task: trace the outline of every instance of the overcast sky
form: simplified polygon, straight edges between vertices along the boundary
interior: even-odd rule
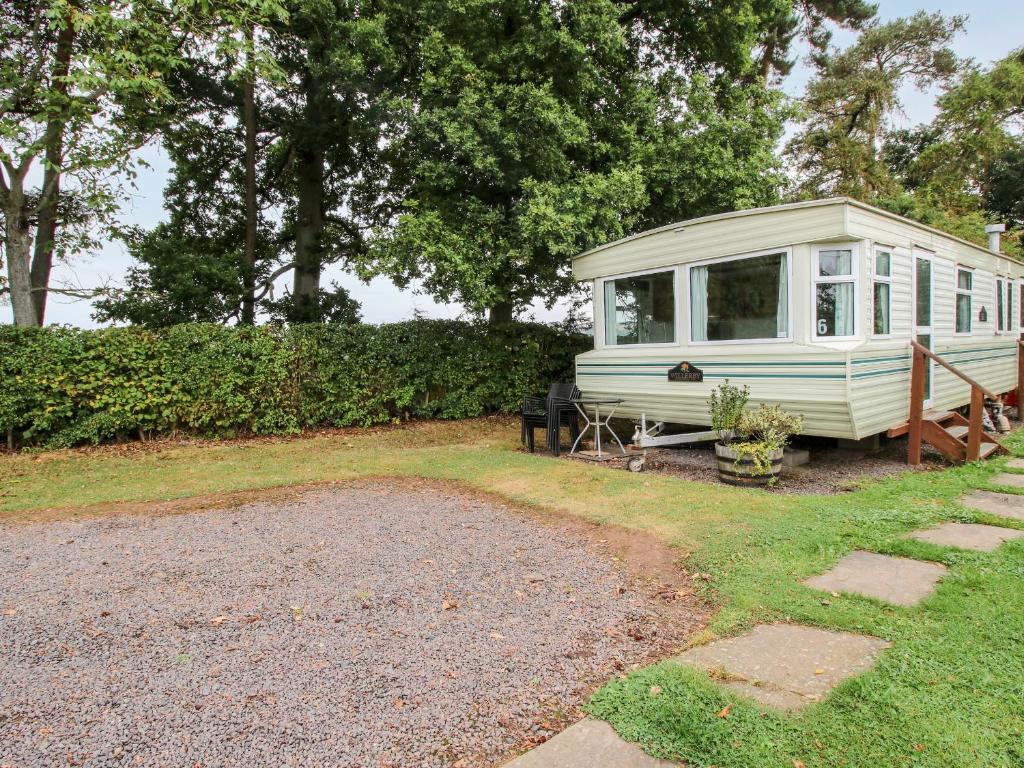
[[[954,47],[959,54],[986,65],[1024,44],[1024,3],[1019,0],[985,0],[929,3],[880,0],[879,17],[884,20],[909,15],[918,10],[940,11],[948,15],[969,15],[966,32],[956,40]],[[378,279],[366,285],[335,266],[328,266],[322,281],[326,287],[333,279],[344,285],[361,304],[365,322],[378,323],[408,319],[417,311],[429,317],[450,318],[459,316],[463,309],[457,305],[438,305],[427,296],[397,289],[387,279]],[[135,191],[124,207],[122,220],[150,228],[163,218],[162,191],[170,169],[167,160],[157,148],[148,148],[141,154],[152,168],[140,170]],[[57,265],[54,270],[54,282],[89,286],[120,282],[131,261],[119,244],[110,244],[95,256],[78,258],[71,266]],[[97,324],[90,318],[91,306],[87,301],[75,301],[51,295],[47,310],[47,322],[92,327]],[[908,89],[901,95],[906,110],[901,122],[910,125],[930,121],[935,113],[935,92],[921,93]],[[800,96],[810,73],[806,65],[801,61],[785,84],[786,92]],[[533,313],[538,320],[559,320],[565,316],[562,308],[548,311],[539,306]],[[838,45],[848,45],[853,39],[853,35],[839,31],[834,39]],[[0,322],[11,322],[10,304],[0,305]]]

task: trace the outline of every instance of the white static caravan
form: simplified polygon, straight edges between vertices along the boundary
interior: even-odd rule
[[[573,260],[574,277],[593,284],[595,349],[576,357],[577,384],[587,397],[624,399],[615,416],[668,424],[709,425],[707,402],[710,391],[725,380],[749,386],[752,404],[777,402],[790,412],[805,416],[805,434],[858,440],[907,424],[910,393],[911,339],[921,343],[996,394],[1017,387],[1017,346],[1024,303],[1024,266],[992,250],[851,199],[837,198],[719,214],[665,226],[586,251]],[[943,368],[930,362],[924,405],[933,409],[955,409],[970,402],[970,386]],[[668,370],[684,361],[703,371],[703,381],[669,381]]]

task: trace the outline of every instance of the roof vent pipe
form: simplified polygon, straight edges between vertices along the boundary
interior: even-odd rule
[[[996,224],[986,225],[985,230],[988,236],[988,247],[990,251],[1000,252],[1000,233],[1004,232],[1006,228],[1005,224],[1001,223]]]

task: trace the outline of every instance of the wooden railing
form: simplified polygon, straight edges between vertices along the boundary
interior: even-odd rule
[[[1024,415],[1024,340],[1018,338],[1017,345],[1017,361],[1018,365],[1017,374],[1017,398],[1018,420]]]
[[[909,421],[908,464],[917,465],[921,463],[921,450],[923,431],[924,396],[927,359],[929,359],[940,365],[970,385],[971,393],[966,460],[971,461],[979,459],[983,432],[982,419],[985,397],[995,400],[1001,399],[998,395],[982,385],[927,348],[915,341],[910,341],[913,354],[911,377],[911,388]],[[1020,375],[1024,365],[1018,355],[1018,393],[1020,393],[1021,381]],[[1018,347],[1022,347],[1019,340]]]

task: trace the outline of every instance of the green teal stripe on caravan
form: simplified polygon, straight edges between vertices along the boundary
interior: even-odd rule
[[[793,374],[771,373],[715,373],[704,377],[708,379],[742,378],[757,379],[813,379],[842,380],[846,379],[846,374]],[[666,378],[666,373],[652,372],[620,371],[616,372],[604,371],[580,371],[578,375],[582,377],[593,377],[597,376],[618,377],[630,376],[662,379]]]
[[[864,371],[851,374],[853,379],[860,379],[881,376],[900,374],[906,373],[910,371],[910,366],[904,366],[906,367],[879,370],[875,371]]]
[[[845,362],[841,360],[829,361],[726,361],[722,362],[714,361],[691,361],[691,364],[699,368],[712,367],[746,367],[750,366],[785,367],[818,366],[845,366]],[[671,367],[678,364],[678,360],[670,362],[583,362],[577,363],[581,367]]]

